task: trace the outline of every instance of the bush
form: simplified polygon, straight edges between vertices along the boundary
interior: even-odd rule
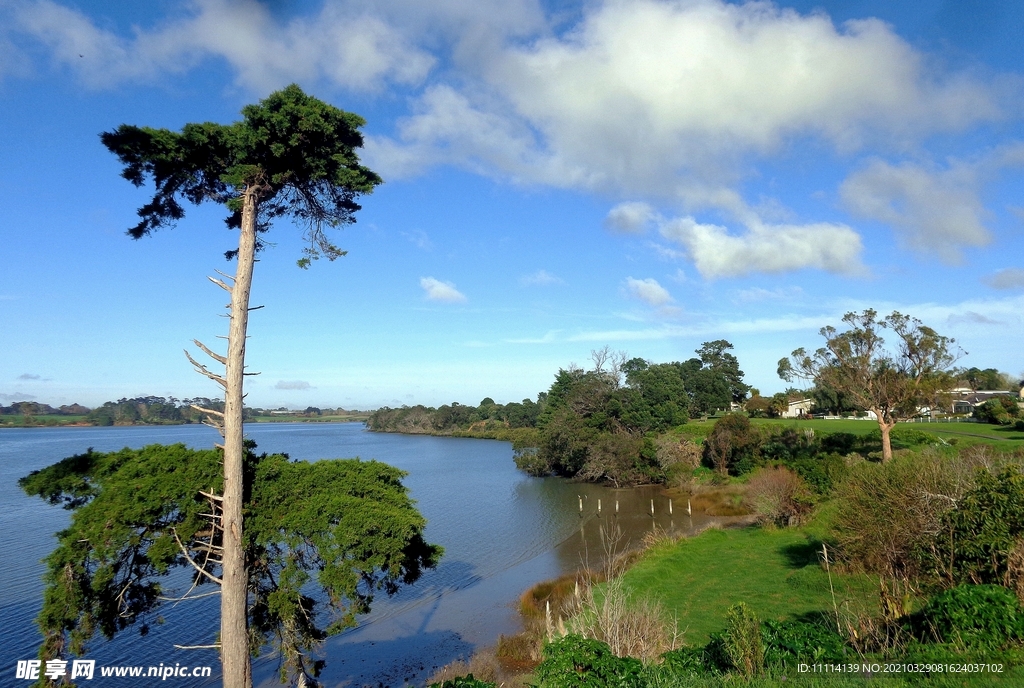
[[[763,670],[765,656],[761,635],[761,625],[755,613],[745,603],[740,603],[730,608],[727,613],[728,629],[723,637],[725,652],[732,665],[748,678],[758,675]]]
[[[756,428],[751,426],[748,418],[744,414],[733,413],[724,416],[716,422],[704,444],[703,464],[723,474],[741,475],[751,470],[756,466],[760,456],[761,435]]]
[[[1015,595],[1005,588],[993,585],[962,585],[935,596],[913,619],[916,634],[920,639],[952,644],[964,649],[996,649],[1011,641],[1024,638],[1024,613]]]
[[[798,662],[813,663],[840,663],[846,660],[848,649],[842,637],[832,628],[823,624],[803,621],[765,621],[761,627],[762,643],[764,647],[765,664],[769,666],[790,666]]]
[[[950,460],[935,454],[920,454],[896,458],[887,464],[863,463],[851,468],[848,476],[836,489],[838,505],[836,512],[835,532],[843,553],[854,567],[886,575],[915,578],[926,565],[924,553],[931,540],[931,533],[939,532],[940,520],[970,485],[970,475],[965,469],[965,462],[959,458]]]
[[[616,688],[642,685],[642,663],[637,659],[616,657],[606,643],[571,634],[550,643],[543,650],[544,659],[534,672],[540,688]]]
[[[1006,395],[990,399],[983,404],[974,408],[972,414],[974,418],[982,422],[1002,425],[1011,424],[1020,414],[1017,398]]]
[[[976,486],[965,494],[957,503],[955,508],[944,514],[930,550],[934,572],[949,585],[964,583],[982,584],[987,583],[1015,587],[1022,582],[1019,567],[1011,565],[1011,559],[1024,537],[1024,477],[1017,466],[1009,466],[996,475],[980,470],[976,475]]]
[[[757,469],[748,482],[748,497],[761,522],[784,526],[798,521],[811,510],[813,504],[810,491],[801,477],[786,467],[776,466]]]

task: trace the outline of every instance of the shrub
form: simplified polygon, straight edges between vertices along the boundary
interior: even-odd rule
[[[802,478],[790,469],[781,466],[758,468],[748,482],[748,497],[761,522],[784,526],[798,520],[810,511],[813,504],[810,491]]]
[[[613,579],[598,588],[588,584],[584,586],[578,598],[571,598],[567,610],[571,616],[565,624],[570,633],[597,640],[606,643],[614,654],[652,660],[678,645],[679,635],[675,622],[669,619],[659,603],[648,599],[630,600],[620,579]]]
[[[780,666],[792,665],[798,662],[815,663],[840,663],[846,660],[848,649],[842,637],[831,627],[823,624],[803,621],[768,621],[761,624],[761,631],[765,665]]]
[[[1019,566],[1011,566],[1011,558],[1024,537],[1024,477],[1017,466],[1009,466],[996,475],[983,470],[976,473],[976,485],[957,502],[956,507],[943,515],[941,525],[930,549],[934,571],[948,584],[970,583],[979,584],[988,583],[1014,587],[1019,583]]]
[[[983,404],[974,408],[972,414],[977,420],[988,423],[1004,425],[1013,423],[1020,414],[1020,410],[1016,398],[1007,395],[990,399]]]
[[[1005,588],[993,585],[962,585],[935,596],[913,619],[917,636],[924,640],[933,640],[967,649],[996,649],[1013,640],[1024,638],[1024,613],[1017,598]]]
[[[752,427],[747,417],[743,414],[733,413],[724,416],[716,422],[704,444],[704,464],[722,474],[740,475],[754,468],[760,456],[761,435],[756,428]]]
[[[534,672],[540,688],[593,688],[641,686],[642,663],[636,659],[616,657],[606,643],[574,634],[570,634],[547,645],[543,651],[543,660]]]
[[[835,532],[843,553],[855,568],[898,577],[917,577],[925,563],[922,555],[933,534],[939,531],[941,517],[970,485],[970,475],[964,475],[964,462],[959,459],[948,460],[933,453],[898,457],[887,464],[863,463],[852,467],[848,476],[836,489],[838,505],[836,512]]]
[[[765,656],[761,635],[761,625],[755,613],[745,603],[740,603],[730,608],[727,613],[728,629],[723,637],[725,652],[732,665],[748,678],[758,675],[763,670]]]
[[[533,448],[523,448],[525,449],[515,451],[514,460],[517,468],[534,477],[544,477],[550,475],[553,470],[551,463],[545,458],[541,456],[537,450]]]

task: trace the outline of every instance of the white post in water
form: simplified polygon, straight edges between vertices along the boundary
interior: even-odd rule
[[[578,495],[579,503],[579,511],[581,516],[582,516],[583,510],[583,505],[582,496]]]
[[[672,499],[670,499],[669,504],[669,512],[670,516],[673,515],[673,503]]]
[[[654,517],[655,513],[654,501],[652,498],[650,501],[650,506],[651,516]]]
[[[600,515],[602,509],[601,504],[601,499],[599,498],[597,502],[597,511]]]
[[[688,515],[692,515],[690,500],[688,498],[687,503],[687,513]]]
[[[616,498],[615,503],[615,513],[618,514],[619,510],[619,502]]]

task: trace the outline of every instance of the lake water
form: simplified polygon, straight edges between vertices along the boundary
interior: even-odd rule
[[[439,566],[392,597],[379,596],[358,627],[326,641],[321,656],[328,662],[322,678],[326,686],[382,686],[422,685],[435,669],[519,630],[515,607],[519,595],[535,583],[594,562],[602,552],[600,532],[615,523],[633,541],[656,526],[676,530],[700,527],[707,519],[678,508],[670,516],[668,500],[655,488],[620,490],[550,478],[531,478],[515,470],[510,444],[498,441],[371,433],[360,424],[299,424],[247,424],[246,435],[257,442],[259,451],[288,453],[295,460],[357,457],[381,460],[409,472],[404,482],[428,522],[426,540],[444,546],[446,552]],[[219,439],[214,431],[201,425],[97,428],[37,428],[0,430],[0,561],[5,580],[0,589],[0,684],[11,685],[17,660],[35,658],[40,637],[33,620],[41,607],[43,559],[55,546],[54,533],[68,525],[70,513],[23,494],[15,483],[21,476],[91,447],[99,451],[179,442],[205,449]],[[154,625],[145,638],[130,629],[110,642],[95,640],[86,656],[100,665],[212,665],[214,679],[168,679],[178,686],[219,684],[219,663],[214,650],[175,650],[172,645],[209,645],[217,632],[218,597],[164,607],[164,624]],[[268,688],[279,684],[276,658],[264,657],[254,661],[254,683]],[[106,678],[101,684],[119,685],[132,679]],[[655,501],[655,518],[650,516],[650,500]]]

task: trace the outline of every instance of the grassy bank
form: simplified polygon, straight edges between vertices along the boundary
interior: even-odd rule
[[[752,527],[736,530],[711,530],[697,537],[656,546],[623,575],[623,584],[637,596],[647,595],[660,601],[668,613],[677,617],[680,627],[686,629],[686,644],[706,644],[710,634],[725,628],[727,609],[739,602],[744,602],[763,619],[787,620],[818,612],[831,612],[833,608],[828,576],[821,565],[822,543],[815,532],[804,529],[767,530]],[[837,605],[867,610],[877,604],[877,581],[862,575],[841,575],[832,573]]]
[[[934,435],[945,440],[955,439],[964,444],[980,442],[1005,446],[1024,446],[1024,432],[1016,430],[1011,426],[1001,426],[984,423],[962,422],[937,422],[933,423],[901,423],[896,427],[900,429],[909,428]],[[777,425],[787,427],[795,427],[812,429],[817,433],[847,433],[862,436],[878,431],[878,425],[874,421],[859,419],[826,420],[820,419],[805,420],[791,419],[765,419],[751,418],[751,424],[757,426]]]

